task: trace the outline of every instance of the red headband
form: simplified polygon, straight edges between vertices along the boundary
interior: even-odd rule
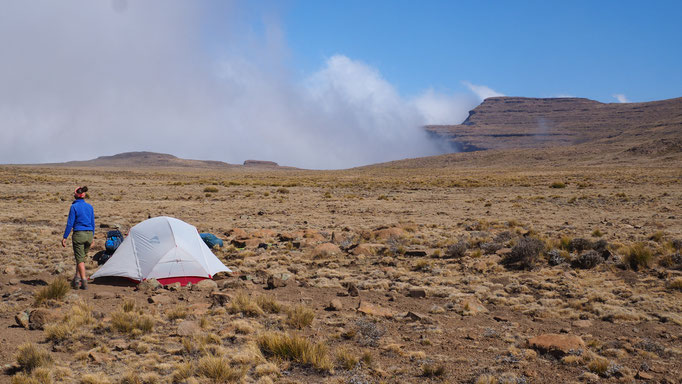
[[[77,198],[85,198],[85,192],[78,193],[78,190],[82,187],[78,187],[74,192],[74,196]]]

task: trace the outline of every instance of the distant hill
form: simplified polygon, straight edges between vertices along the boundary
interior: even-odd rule
[[[280,167],[277,163],[269,161],[253,160],[246,160],[243,165],[231,164],[219,161],[182,159],[169,154],[141,151],[143,152],[127,152],[109,156],[101,156],[95,159],[82,161],[71,161],[62,163],[50,164],[44,164],[53,166],[86,167],[116,167],[120,168],[153,167],[172,167],[195,168],[214,168],[235,169],[248,167],[250,169],[256,168],[273,169],[292,169],[292,167]]]
[[[469,117],[460,125],[434,125],[425,127],[428,131],[449,141],[457,151],[472,151],[494,149],[513,149],[547,147],[561,145],[572,145],[591,142],[643,144],[645,140],[682,140],[682,98],[642,103],[611,103],[607,104],[583,98],[548,98],[494,97],[488,99],[469,113]]]

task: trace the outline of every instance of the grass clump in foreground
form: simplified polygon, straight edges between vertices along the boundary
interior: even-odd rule
[[[68,281],[64,278],[57,278],[48,285],[43,287],[36,292],[35,297],[35,305],[40,305],[44,303],[49,300],[62,301],[67,295],[71,288]]]
[[[53,361],[52,357],[48,351],[34,343],[24,343],[18,347],[18,351],[16,355],[16,360],[19,367],[25,372],[29,373],[38,368],[43,367],[47,367],[51,365]]]
[[[257,344],[263,354],[305,365],[309,365],[321,371],[330,371],[333,365],[329,355],[327,346],[322,343],[314,343],[301,336],[278,332],[268,332],[260,335],[257,339]]]
[[[228,309],[230,313],[241,313],[247,316],[256,317],[264,315],[263,309],[259,306],[257,302],[251,300],[247,293],[242,292],[238,292],[232,300]]]
[[[643,267],[649,267],[653,259],[653,253],[651,249],[642,242],[638,242],[629,247],[625,249],[623,261],[631,268],[634,270],[638,270]]]
[[[79,301],[72,306],[67,314],[63,317],[61,321],[53,324],[49,324],[45,326],[44,331],[47,340],[57,343],[73,339],[76,334],[88,328],[86,327],[94,324],[95,320],[92,313],[92,307],[84,301]]]
[[[21,372],[13,376],[11,382],[13,384],[53,384],[54,382],[52,373],[50,369],[43,367],[34,369],[30,374],[28,374]]]
[[[211,379],[215,382],[221,383],[230,382],[236,382],[242,379],[246,373],[246,367],[233,367],[225,356],[218,356],[208,355],[199,359],[197,366],[197,373],[202,376]]]
[[[121,310],[112,313],[111,318],[111,324],[113,328],[122,333],[134,335],[148,333],[152,330],[155,324],[155,320],[152,316],[144,314],[141,310],[136,310],[134,302],[130,301],[126,301],[123,305]]]
[[[300,304],[294,306],[287,311],[287,324],[293,328],[302,329],[306,327],[311,325],[314,319],[315,315],[314,311],[312,309]]]

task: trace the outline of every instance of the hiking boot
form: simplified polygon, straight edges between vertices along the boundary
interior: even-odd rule
[[[75,277],[72,281],[72,288],[74,289],[78,289],[81,285],[81,279],[79,277]]]
[[[85,290],[87,290],[87,279],[82,279],[81,282],[80,289]]]

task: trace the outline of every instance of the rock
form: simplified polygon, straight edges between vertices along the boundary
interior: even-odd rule
[[[268,229],[259,229],[261,230],[254,231],[250,236],[255,237],[261,239],[272,239],[276,236],[276,232],[272,230]]]
[[[265,289],[274,289],[282,287],[286,287],[287,283],[285,281],[278,277],[272,275],[268,277],[267,282],[267,288]]]
[[[592,326],[592,322],[589,320],[577,320],[572,323],[573,328],[574,327],[579,328],[588,328]]]
[[[405,231],[401,228],[395,227],[387,228],[376,230],[372,233],[373,237],[379,240],[387,240],[390,238],[402,238],[406,236]]]
[[[326,309],[330,311],[339,311],[343,309],[343,305],[341,301],[338,299],[332,299]]]
[[[427,252],[425,250],[419,249],[409,249],[405,252],[405,256],[418,257],[422,257],[427,256]]]
[[[93,298],[96,299],[112,299],[116,298],[116,295],[112,292],[108,291],[105,291],[101,292],[96,292],[93,294]]]
[[[643,371],[638,371],[635,376],[636,379],[648,381],[654,379],[653,375]]]
[[[414,287],[413,287],[409,289],[407,296],[413,298],[425,298],[426,296],[426,292],[424,288]]]
[[[92,361],[97,364],[102,364],[112,360],[111,356],[100,352],[94,351],[90,351],[88,355],[91,361]]]
[[[305,229],[303,233],[303,238],[306,239],[313,241],[325,241],[326,239],[319,231],[311,229]]]
[[[577,378],[584,382],[591,383],[597,383],[601,380],[600,379],[598,375],[590,372],[584,372]]]
[[[347,289],[348,295],[352,297],[356,297],[359,296],[359,291],[357,287],[354,283],[350,282],[347,285]]]
[[[295,232],[283,232],[277,235],[277,239],[281,242],[287,242],[296,240],[300,238],[300,234]]]
[[[20,280],[18,279],[10,279],[8,282],[9,285],[18,285],[20,282]]]
[[[393,317],[393,313],[388,309],[375,305],[365,301],[360,301],[357,311],[364,314],[381,317],[389,318]]]
[[[3,271],[4,274],[12,275],[16,274],[16,270],[15,267],[11,266],[8,266],[4,268]]]
[[[29,315],[28,311],[22,311],[15,315],[15,320],[17,324],[18,325],[24,328],[28,329],[29,327]]]
[[[162,305],[171,303],[174,300],[170,297],[165,295],[153,295],[155,296],[151,296],[148,298],[148,302],[152,304],[158,304]]]
[[[260,239],[256,238],[247,238],[245,239],[235,239],[230,242],[233,245],[237,248],[255,248],[261,243]]]
[[[359,244],[351,249],[350,253],[356,256],[372,256],[376,254],[381,252],[382,250],[386,249],[386,245],[380,244],[365,243],[363,244]]]
[[[243,280],[239,279],[226,279],[222,284],[221,288],[226,289],[245,289],[247,286],[245,282]]]
[[[188,320],[184,320],[178,324],[176,334],[179,336],[190,336],[194,334],[199,333],[201,330],[198,324],[194,321]]]
[[[53,310],[44,308],[39,308],[30,312],[29,317],[29,329],[36,330],[43,330],[45,325],[58,320],[59,315],[57,310]]]
[[[180,282],[176,282],[165,286],[165,288],[171,291],[176,291],[180,290],[182,286]]]
[[[238,228],[233,228],[223,233],[229,237],[233,237],[239,239],[248,238],[248,236],[246,232],[242,229]]]
[[[509,322],[509,319],[510,318],[497,315],[493,317],[494,320],[500,322]]]
[[[110,342],[111,348],[115,351],[120,351],[127,350],[129,347],[128,343],[125,342],[125,340],[119,339],[115,339]]]
[[[218,286],[216,282],[210,279],[204,279],[193,285],[192,288],[193,291],[214,291],[218,289]]]
[[[425,319],[427,317],[426,316],[417,312],[409,311],[405,316],[406,319],[413,321],[421,321]]]
[[[585,348],[585,343],[580,336],[559,334],[544,334],[532,338],[528,340],[528,345],[532,348],[537,350],[542,353],[548,353],[557,357],[561,357],[567,354],[576,352]]]
[[[482,313],[487,313],[488,311],[486,307],[475,298],[463,299],[459,304],[459,308],[457,311],[460,315],[465,316],[473,316]]]
[[[341,250],[336,244],[330,243],[323,243],[314,248],[312,252],[313,258],[324,258],[336,256],[341,254]]]
[[[136,290],[141,291],[146,293],[154,291],[161,288],[163,285],[157,280],[153,278],[151,279],[147,279],[143,281],[137,285]]]
[[[213,303],[213,305],[218,306],[223,306],[227,304],[231,301],[231,296],[226,293],[217,291],[215,291],[210,293],[210,297]]]

